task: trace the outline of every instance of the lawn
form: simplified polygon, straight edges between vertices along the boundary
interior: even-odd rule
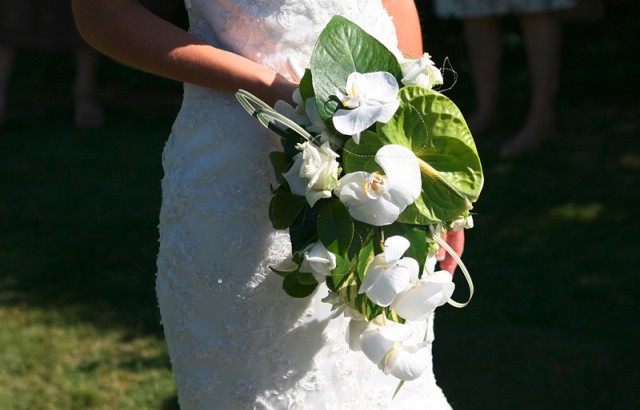
[[[638,277],[640,227],[634,214],[640,205],[640,105],[632,51],[638,41],[637,26],[638,7],[611,0],[605,20],[594,24],[567,24],[559,106],[563,137],[527,154],[506,161],[497,157],[497,146],[515,132],[525,113],[528,89],[521,37],[515,19],[507,19],[501,128],[477,142],[486,175],[486,186],[474,211],[476,227],[468,232],[465,260],[474,276],[477,292],[469,307],[460,310],[447,306],[440,309],[436,323],[435,372],[455,409],[635,409],[640,403],[637,386],[640,379]],[[70,91],[74,61],[70,53],[21,51],[9,92],[8,124],[0,134],[0,409],[175,409],[175,390],[157,313],[154,286],[162,149],[180,100],[181,86],[127,69],[105,59],[99,75],[108,118],[105,126],[93,131],[73,127]],[[447,56],[458,73],[458,83],[448,94],[468,114],[473,95],[459,24],[426,16],[426,45],[439,62]],[[464,299],[466,288],[459,275],[457,299]]]

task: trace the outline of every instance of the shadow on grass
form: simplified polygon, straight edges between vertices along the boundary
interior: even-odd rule
[[[68,316],[90,321],[99,326],[123,326],[135,334],[146,333],[161,334],[154,295],[155,257],[157,250],[157,220],[160,201],[161,151],[179,102],[180,87],[131,72],[111,63],[106,63],[104,70],[122,76],[130,74],[137,79],[138,96],[120,88],[106,85],[107,125],[97,130],[83,130],[73,127],[71,98],[60,97],[62,90],[51,97],[51,89],[40,89],[50,78],[31,64],[37,56],[28,54],[18,64],[26,78],[44,78],[30,85],[19,75],[10,90],[23,89],[11,102],[7,127],[0,132],[0,184],[2,191],[0,198],[0,303],[63,310]],[[44,63],[55,66],[53,61],[45,59]]]

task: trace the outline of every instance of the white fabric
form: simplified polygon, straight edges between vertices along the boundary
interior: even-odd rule
[[[182,409],[306,409],[383,410],[450,409],[429,368],[419,380],[406,383],[396,398],[391,401],[398,379],[384,375],[359,352],[350,352],[345,341],[345,319],[330,320],[330,305],[321,301],[327,292],[324,287],[311,297],[298,300],[285,295],[281,289],[282,279],[269,271],[268,265],[278,263],[291,251],[287,233],[272,231],[267,213],[273,177],[267,154],[278,147],[278,139],[263,128],[243,110],[233,95],[186,84],[183,103],[164,151],[163,201],[160,216],[160,249],[158,257],[157,295]],[[286,74],[287,60],[305,67],[319,32],[332,15],[341,14],[355,21],[390,47],[396,48],[395,30],[379,0],[189,0],[187,4],[192,32],[212,44],[236,52]],[[424,323],[414,331],[421,336],[425,332]]]
[[[577,0],[435,0],[435,12],[440,17],[449,17],[466,18],[503,15],[509,13],[530,13],[547,12],[565,9],[575,7]]]

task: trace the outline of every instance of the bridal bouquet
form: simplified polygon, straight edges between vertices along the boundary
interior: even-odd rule
[[[351,349],[361,351],[383,371],[404,381],[416,379],[429,365],[427,337],[413,335],[408,322],[427,319],[438,306],[448,303],[460,307],[465,305],[451,300],[454,288],[451,272],[435,270],[437,250],[442,246],[457,260],[470,286],[470,299],[473,288],[465,266],[441,237],[442,231],[473,227],[470,211],[482,188],[483,174],[475,145],[462,114],[452,101],[431,88],[444,80],[427,53],[416,60],[396,55],[354,23],[342,17],[334,17],[322,31],[294,98],[296,107],[280,101],[272,108],[242,89],[236,95],[246,109],[264,125],[282,136],[283,151],[271,152],[270,157],[279,185],[274,187],[269,213],[274,228],[289,230],[293,252],[289,260],[271,269],[283,277],[283,290],[292,297],[307,297],[322,283],[326,283],[330,293],[324,300],[350,319],[347,338]]]

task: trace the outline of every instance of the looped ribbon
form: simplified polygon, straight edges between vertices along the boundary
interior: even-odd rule
[[[457,254],[445,241],[436,234],[435,233],[432,237],[439,245],[443,247],[450,256],[456,261],[460,268],[467,282],[469,289],[469,295],[467,301],[463,303],[452,300],[454,299],[449,299],[447,303],[457,308],[463,308],[467,306],[471,300],[473,296],[474,290],[474,286],[469,272],[459,256]]]
[[[288,138],[287,128],[295,132],[307,141],[312,140],[312,136],[303,128],[290,119],[279,113],[254,95],[245,90],[240,89],[236,93],[236,97],[248,113],[257,119],[265,127],[273,131],[282,137]],[[283,128],[277,124],[280,124],[285,127]]]

